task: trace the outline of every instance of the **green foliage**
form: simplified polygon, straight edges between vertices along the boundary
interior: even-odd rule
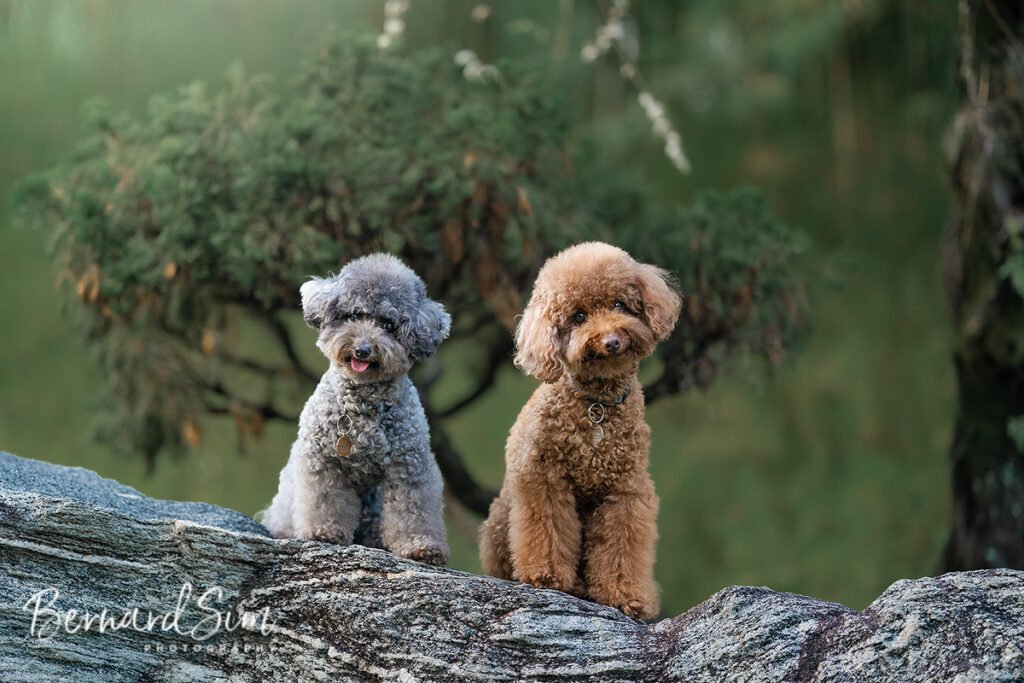
[[[689,206],[660,207],[643,212],[651,203],[638,195],[625,202],[620,195],[610,205],[598,206],[597,215],[605,225],[618,226],[632,224],[633,230],[609,231],[621,236],[618,241],[639,259],[663,265],[675,273],[684,299],[684,313],[677,329],[662,351],[667,361],[661,377],[648,389],[648,399],[698,386],[708,387],[722,361],[733,352],[760,354],[772,368],[782,362],[783,350],[794,342],[803,326],[806,304],[802,291],[794,286],[793,263],[805,247],[805,240],[771,214],[759,192],[751,188],[740,188],[728,193],[705,191]],[[627,207],[631,215],[620,215],[615,207]]]
[[[809,64],[836,67],[836,60],[844,60],[847,45],[856,50],[862,69],[866,60],[877,60],[881,65],[901,58],[899,51],[907,24],[914,24],[919,41],[937,46],[948,41],[950,20],[954,15],[954,7],[930,7],[892,0],[859,0],[855,2],[765,2],[758,0],[693,0],[686,9],[668,2],[648,8],[637,2],[639,16],[647,16],[651,26],[685,13],[684,38],[663,49],[676,58],[678,75],[689,98],[695,98],[701,108],[719,108],[741,113],[769,103],[779,104],[802,94],[793,88]],[[940,60],[930,64],[917,54],[915,68],[946,67]],[[891,75],[895,82],[907,78],[906,71]]]
[[[469,84],[441,50],[421,50],[408,55],[379,50],[368,41],[335,37],[283,88],[233,65],[222,89],[211,92],[200,82],[152,99],[144,119],[118,113],[99,100],[84,109],[89,133],[65,163],[22,184],[19,203],[28,221],[55,226],[55,254],[84,311],[87,336],[99,353],[108,385],[106,438],[151,458],[162,448],[200,440],[199,415],[232,415],[243,433],[259,433],[265,418],[290,417],[279,388],[315,377],[299,360],[288,334],[288,315],[298,307],[298,287],[308,276],[332,271],[354,256],[377,250],[394,251],[416,269],[456,318],[455,332],[491,344],[507,339],[536,270],[548,254],[570,243],[593,238],[612,240],[677,273],[687,299],[686,316],[663,355],[664,376],[655,383],[656,396],[710,381],[711,369],[732,350],[757,351],[775,364],[799,327],[804,303],[790,272],[801,242],[771,215],[752,190],[702,196],[691,208],[662,206],[621,174],[571,144],[558,96],[508,66],[500,84]],[[262,335],[269,344],[245,344],[250,334]]]
[[[999,276],[1004,279],[1009,280],[1014,290],[1024,299],[1024,254],[1017,253],[1009,256],[1000,266],[998,270]]]
[[[1024,453],[1024,416],[1016,416],[1009,419],[1007,423],[1007,434],[1020,453]]]
[[[1024,298],[1024,233],[1024,221],[1014,213],[1004,219],[1004,228],[1007,238],[1008,253],[998,269],[998,273],[1001,278],[1008,280],[1018,295]]]

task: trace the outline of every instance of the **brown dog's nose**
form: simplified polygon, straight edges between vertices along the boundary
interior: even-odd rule
[[[619,336],[614,334],[611,334],[604,337],[603,342],[605,350],[609,353],[617,353],[621,347],[621,340]]]

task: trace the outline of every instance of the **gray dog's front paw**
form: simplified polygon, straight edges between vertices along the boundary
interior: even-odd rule
[[[352,531],[333,525],[322,525],[313,529],[309,537],[313,540],[341,545],[351,545],[353,540],[353,535]]]
[[[436,566],[442,566],[447,563],[449,555],[448,545],[425,539],[411,539],[406,543],[392,549],[394,553],[404,558]]]
[[[401,554],[405,558],[436,566],[442,566],[446,564],[448,560],[448,554],[446,549],[434,546],[426,546],[413,549]]]

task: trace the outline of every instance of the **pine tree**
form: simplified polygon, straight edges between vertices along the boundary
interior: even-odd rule
[[[543,259],[568,244],[593,238],[612,241],[676,273],[685,296],[685,314],[675,334],[660,350],[660,374],[648,388],[648,401],[711,382],[720,364],[733,354],[758,355],[775,366],[798,333],[806,305],[792,267],[803,241],[772,215],[754,190],[703,194],[687,207],[666,205],[573,139],[557,93],[527,73],[504,67],[500,79],[468,79],[445,52],[427,49],[409,53],[379,49],[373,41],[333,37],[289,83],[277,84],[233,66],[219,91],[197,83],[152,99],[144,118],[116,112],[104,101],[91,102],[85,112],[89,133],[66,162],[23,183],[19,203],[27,221],[54,229],[54,253],[80,315],[85,337],[98,356],[106,383],[100,435],[111,444],[152,461],[161,452],[196,444],[202,437],[200,417],[228,416],[244,436],[259,436],[267,419],[294,420],[318,375],[294,340],[302,327],[297,289],[307,277],[335,271],[352,257],[379,250],[393,251],[424,277],[432,296],[444,302],[454,317],[453,337],[467,340],[472,352],[460,346],[459,372],[470,375],[464,396],[438,406],[436,381],[455,366],[442,356],[415,376],[434,431],[434,446],[450,488],[469,509],[485,511],[492,494],[473,483],[445,431],[444,422],[491,390],[498,369],[511,358],[511,331]]]

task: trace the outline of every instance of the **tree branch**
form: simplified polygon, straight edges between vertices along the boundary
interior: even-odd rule
[[[678,361],[674,361],[671,354],[672,344],[675,340],[668,340],[663,355],[664,368],[658,378],[643,388],[645,402],[648,406],[661,398],[670,395],[680,393],[691,388],[696,384],[695,373],[694,369],[702,356],[706,353],[710,343],[705,341],[699,342],[693,354],[684,354]]]
[[[491,503],[496,496],[496,492],[481,486],[473,478],[465,466],[463,460],[442,425],[439,416],[432,406],[427,392],[417,386],[422,404],[430,426],[433,450],[440,469],[449,489],[456,499],[471,511],[481,515],[487,515]]]
[[[279,343],[286,356],[295,368],[299,375],[315,386],[319,381],[320,375],[308,369],[300,360],[287,330],[279,320],[266,313],[256,312],[256,316],[272,334]]]
[[[297,371],[290,367],[275,367],[263,364],[255,360],[226,353],[221,353],[219,357],[226,362],[239,368],[256,372],[269,376],[293,374]]]
[[[643,388],[645,404],[649,406],[659,399],[672,394],[680,393],[694,387],[693,372],[676,373],[665,369],[658,378]]]
[[[482,376],[475,387],[467,394],[446,408],[438,412],[438,417],[445,419],[459,412],[471,404],[484,394],[494,385],[498,371],[512,350],[512,341],[506,335],[502,335],[500,341],[491,345],[484,370]]]
[[[724,342],[728,345],[728,336],[720,327],[717,331],[707,332],[698,336],[692,353],[687,353],[681,336],[687,334],[687,330],[679,330],[666,342],[662,354],[664,368],[659,377],[644,387],[644,402],[648,405],[666,396],[678,394],[698,386],[706,387],[699,375],[702,360],[708,356],[715,345]],[[679,360],[674,360],[674,356],[679,356]]]
[[[265,419],[276,419],[296,423],[299,416],[283,413],[270,403],[257,404],[240,398],[234,395],[220,382],[212,383],[197,381],[197,385],[210,392],[242,407],[247,410],[257,413]],[[219,406],[204,400],[205,408],[212,415],[223,415],[232,414],[230,406]]]
[[[469,324],[463,324],[462,318],[460,318],[460,324],[453,329],[450,337],[454,339],[475,337],[478,333],[489,325],[496,324],[504,333],[504,328],[500,328],[500,324],[497,324],[493,315],[487,314],[482,314]]]

